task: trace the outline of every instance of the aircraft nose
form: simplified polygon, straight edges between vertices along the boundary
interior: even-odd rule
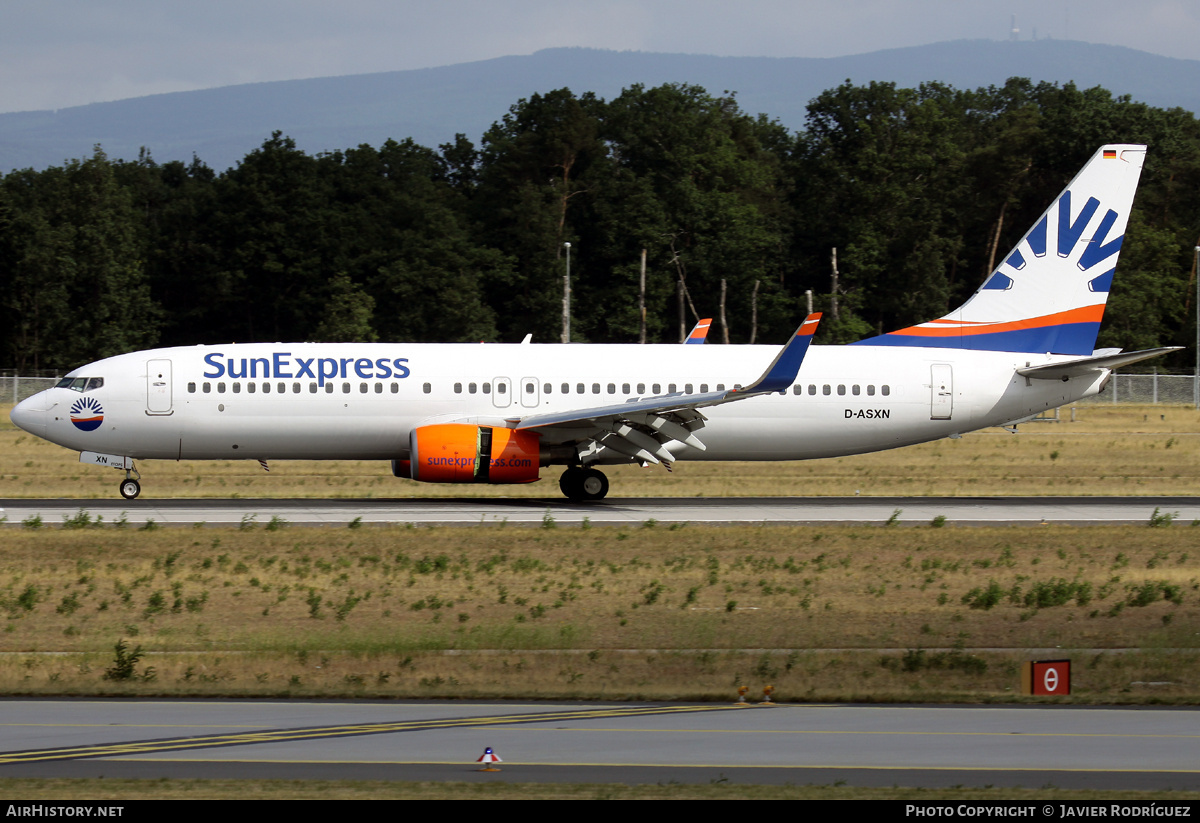
[[[25,431],[40,437],[44,437],[46,422],[46,412],[44,400],[39,393],[17,404],[10,413],[10,419],[17,426]]]

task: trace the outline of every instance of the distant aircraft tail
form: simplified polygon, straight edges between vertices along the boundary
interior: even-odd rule
[[[693,328],[684,342],[687,344],[695,344],[700,345],[704,344],[712,323],[712,318],[704,318],[699,320],[697,324]]]
[[[856,345],[890,345],[1078,355],[1092,355],[1147,148],[1141,145],[1105,145],[1097,152],[972,297],[964,305],[942,318],[861,341]]]

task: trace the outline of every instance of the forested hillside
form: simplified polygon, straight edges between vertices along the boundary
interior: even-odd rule
[[[433,149],[403,139],[310,157],[278,132],[223,175],[196,159],[192,163],[112,160],[98,146],[92,156],[42,171],[16,171],[0,181],[0,368],[67,369],[102,356],[155,345],[284,340],[478,341],[559,340],[565,243],[571,243],[574,340],[637,343],[640,334],[639,273],[642,249],[647,255],[647,333],[650,342],[675,342],[698,315],[717,317],[710,343],[781,342],[805,312],[805,290],[812,290],[818,308],[830,308],[831,250],[838,248],[838,316],[822,325],[823,342],[844,341],[941,315],[969,295],[1101,143],[1144,142],[1151,146],[1098,345],[1128,348],[1189,344],[1195,333],[1189,282],[1193,247],[1200,238],[1200,126],[1190,112],[1149,107],[1106,92],[1013,79],[1003,86],[968,91],[930,83],[915,89],[844,84],[811,101],[804,131],[792,133],[765,115],[744,113],[735,98],[688,85],[632,86],[610,101],[563,89],[521,100],[474,145],[464,137]]]

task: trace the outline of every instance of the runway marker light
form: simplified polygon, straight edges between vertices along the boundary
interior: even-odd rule
[[[746,695],[749,690],[745,685],[738,688],[738,699],[734,705],[740,706],[749,705],[746,699]]]
[[[498,768],[493,767],[489,764],[502,762],[501,758],[496,755],[492,747],[486,747],[484,752],[476,762],[485,763],[485,767],[478,770],[485,772],[495,772],[502,771]]]
[[[773,685],[766,685],[763,690],[763,698],[758,705],[763,706],[772,706],[776,705],[772,699],[774,689]]]

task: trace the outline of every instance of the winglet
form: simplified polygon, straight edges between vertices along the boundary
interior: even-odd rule
[[[760,378],[754,383],[737,391],[737,393],[765,393],[785,390],[793,384],[819,324],[822,314],[818,312],[809,315]]]
[[[704,318],[699,320],[695,327],[691,330],[684,344],[704,344],[712,323],[712,318]]]

